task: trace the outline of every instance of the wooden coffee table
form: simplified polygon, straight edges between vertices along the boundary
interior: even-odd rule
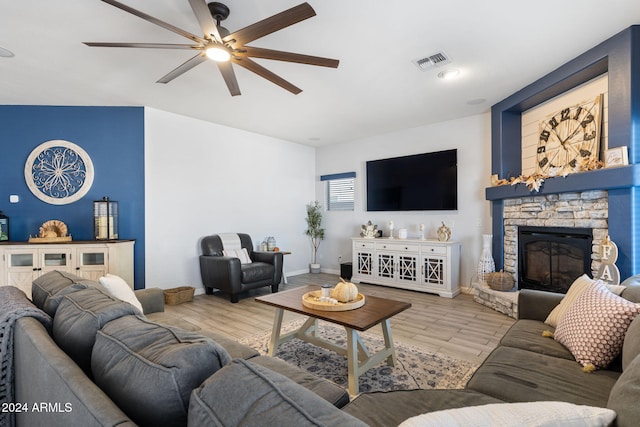
[[[351,395],[359,394],[359,376],[385,359],[389,366],[394,366],[396,357],[389,318],[411,307],[410,303],[365,295],[365,304],[359,308],[347,311],[323,311],[307,308],[302,303],[302,296],[308,292],[320,290],[320,286],[305,286],[259,297],[255,301],[276,307],[276,312],[269,347],[269,355],[273,356],[281,343],[297,338],[346,356],[348,364],[348,390]],[[343,326],[347,335],[347,349],[320,338],[316,335],[317,323],[319,319]],[[384,348],[372,355],[369,350],[361,339],[358,333],[369,329],[378,324],[381,324],[385,344]],[[283,315],[285,310],[295,312],[309,317],[300,328],[285,334],[281,334]]]

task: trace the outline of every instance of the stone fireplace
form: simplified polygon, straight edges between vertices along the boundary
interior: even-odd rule
[[[513,274],[518,280],[520,287],[522,275],[519,269],[523,264],[519,260],[518,238],[520,228],[538,230],[546,229],[566,232],[572,230],[578,234],[591,234],[591,243],[587,263],[590,267],[590,271],[585,271],[592,276],[597,272],[600,265],[599,245],[608,233],[608,191],[596,190],[592,191],[564,193],[525,197],[504,200],[503,216],[504,226],[504,270]],[[559,282],[570,280],[569,287],[573,280],[559,277],[555,286],[548,282],[540,286],[563,287]],[[533,281],[544,281],[544,277],[534,275]],[[548,289],[558,292],[563,292],[559,289]],[[563,271],[557,271],[559,275]]]
[[[519,241],[520,230],[549,231],[570,234],[589,235],[588,244],[582,246],[584,254],[579,261],[581,267],[575,267],[593,276],[599,270],[600,262],[599,245],[608,233],[608,192],[603,190],[528,196],[504,199],[502,212],[498,212],[503,219],[504,239],[502,243],[504,256],[503,269],[513,275],[517,282],[520,282]],[[485,285],[480,284],[474,291],[474,300],[517,319],[517,292],[503,292],[491,290]],[[567,288],[574,281],[564,276],[578,274],[577,271],[570,273],[563,267],[556,268],[556,274],[561,275],[555,283]],[[550,286],[554,288],[553,281],[544,280],[546,272],[541,275],[533,274],[534,281],[551,283],[535,283],[537,286],[524,286],[540,289]],[[557,292],[566,292],[566,289],[545,289]],[[561,257],[558,261],[567,264],[569,259]],[[566,247],[559,252],[569,251]],[[494,241],[494,247],[500,242]],[[545,262],[530,260],[528,262]],[[541,249],[542,253],[549,250]],[[498,266],[500,260],[496,259]]]

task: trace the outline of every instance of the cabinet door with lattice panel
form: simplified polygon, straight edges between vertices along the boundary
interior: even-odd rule
[[[356,273],[360,275],[369,276],[373,275],[373,256],[371,252],[367,251],[360,251],[356,253]]]
[[[431,286],[445,287],[446,280],[445,273],[445,259],[440,257],[428,256],[422,259],[422,272],[423,284]]]
[[[397,279],[401,281],[413,283],[418,283],[419,276],[418,271],[418,259],[416,255],[401,254],[397,256]]]
[[[388,253],[377,253],[377,276],[381,278],[386,278],[391,279],[395,278],[395,255]]]

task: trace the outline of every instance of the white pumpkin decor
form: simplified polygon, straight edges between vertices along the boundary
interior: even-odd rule
[[[331,290],[331,297],[336,299],[339,301],[344,303],[356,300],[358,296],[358,290],[356,285],[350,282],[346,282],[343,278],[340,278],[341,281],[337,284],[335,288]]]

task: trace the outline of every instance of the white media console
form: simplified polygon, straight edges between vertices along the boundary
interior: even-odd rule
[[[459,278],[461,243],[456,241],[446,241],[390,238],[352,238],[353,262],[352,282],[357,283],[363,282],[437,294],[443,297],[453,298],[460,293]]]

